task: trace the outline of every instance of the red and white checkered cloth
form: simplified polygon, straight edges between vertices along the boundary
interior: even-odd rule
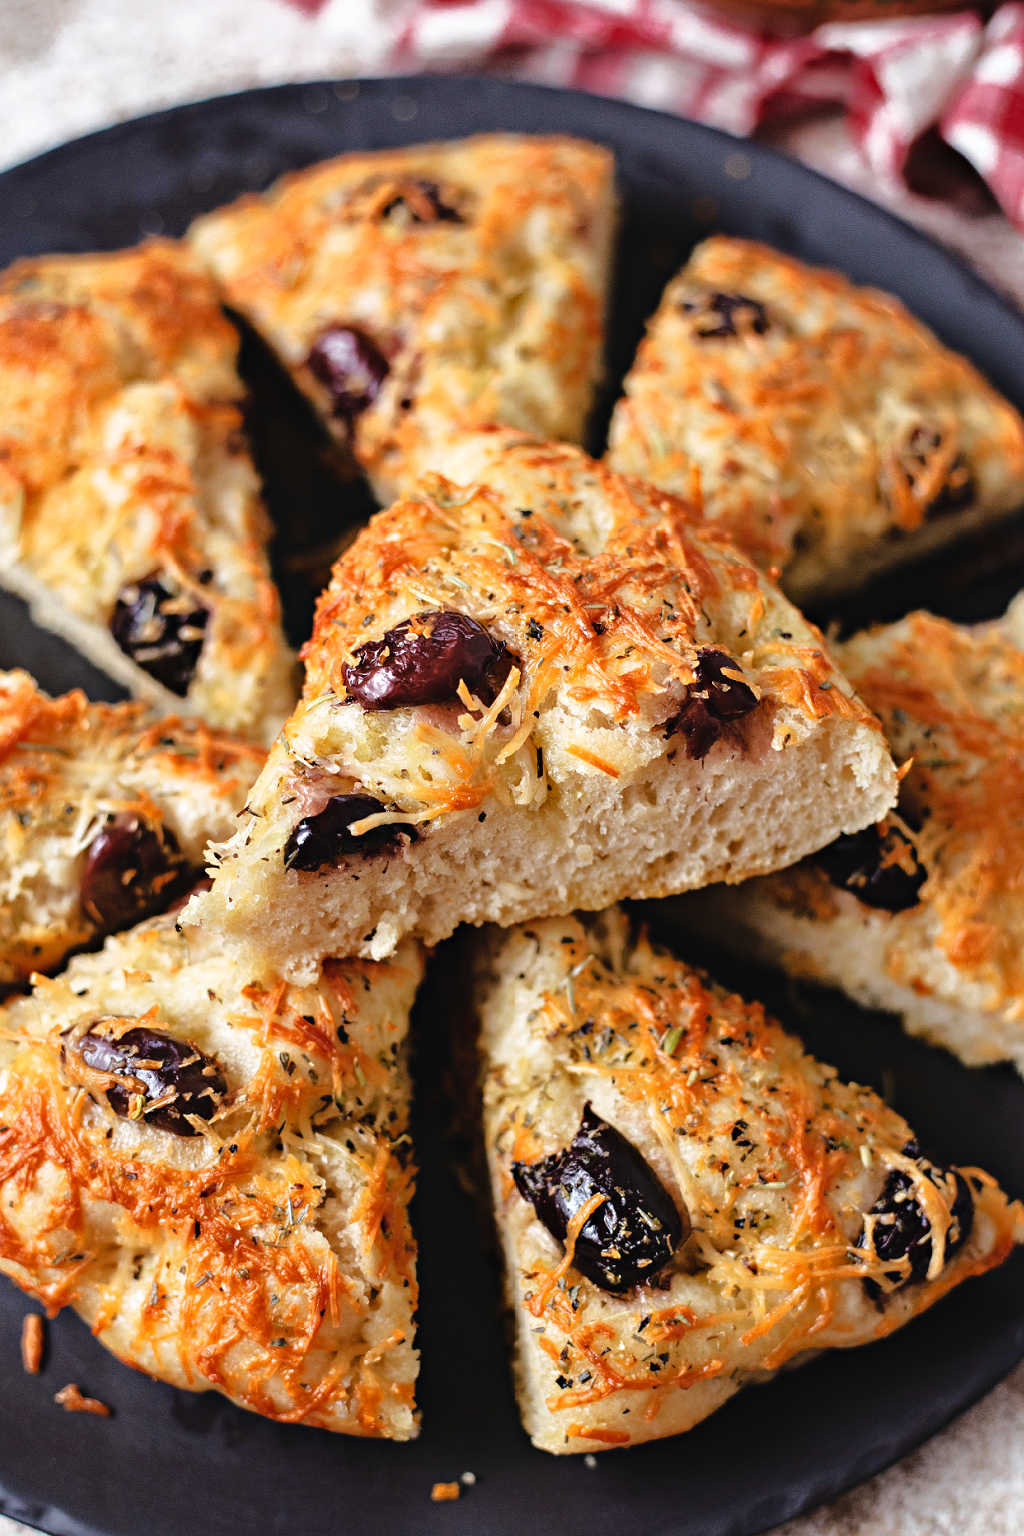
[[[904,175],[919,185],[944,172],[929,161],[928,149],[944,141],[976,169],[1012,221],[1024,229],[1024,3],[1004,3],[987,23],[976,13],[822,25],[805,36],[774,37],[691,8],[680,0],[414,0],[401,28],[393,63],[427,69],[493,65],[554,84],[576,86],[663,107],[741,134],[828,103],[844,107],[853,134],[876,175],[889,181]]]
[[[396,36],[388,64],[395,69],[499,68],[503,73],[620,96],[673,111],[743,134],[828,105],[839,106],[875,176],[890,184],[901,177],[918,190],[951,192],[958,171],[972,175],[950,148],[973,166],[1014,224],[1024,229],[1024,2],[1004,3],[987,22],[971,10],[944,16],[824,24],[804,36],[777,36],[692,8],[682,0],[378,0],[381,22],[390,22]],[[290,0],[306,12],[318,12],[325,0]]]

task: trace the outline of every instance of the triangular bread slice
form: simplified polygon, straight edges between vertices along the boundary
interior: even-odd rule
[[[1000,1263],[1024,1234],[1024,1211],[978,1168],[947,1168],[923,1156],[906,1121],[866,1087],[844,1083],[753,1004],[727,993],[667,953],[631,936],[620,912],[585,923],[572,918],[492,931],[478,942],[473,1008],[481,1023],[485,1143],[516,1331],[516,1389],[525,1426],[536,1446],[557,1453],[595,1451],[666,1436],[691,1428],[740,1389],[813,1352],[879,1340],[934,1303],[955,1285]]]
[[[621,472],[642,475],[670,490],[686,493],[698,470],[705,508],[761,566],[780,568],[782,587],[798,601],[853,587],[878,570],[931,550],[1024,505],[1024,420],[966,360],[944,346],[895,299],[757,244],[717,235],[701,244],[668,287],[627,377],[609,429],[609,462]]]
[[[202,873],[207,842],[231,835],[248,789],[265,759],[263,749],[175,716],[163,717],[145,703],[91,704],[80,691],[50,699],[24,671],[0,672],[0,988],[25,981],[32,972],[54,969],[71,950],[108,931],[126,928],[167,906],[190,890]]]
[[[235,936],[277,968],[301,977],[304,959],[327,953],[388,954],[407,932],[436,943],[462,922],[513,921],[634,896],[664,894],[784,866],[839,834],[874,822],[895,801],[895,773],[878,726],[833,665],[820,634],[729,544],[673,497],[618,477],[577,449],[497,428],[462,435],[442,458],[445,473],[373,520],[336,565],[307,648],[305,694],[250,794],[240,830],[220,852],[214,885],[185,915]]]
[[[421,953],[408,944],[386,965],[327,960],[311,986],[254,985],[218,937],[182,937],[166,917],[108,941],[101,953],[77,957],[58,980],[37,979],[33,993],[0,1014],[0,1268],[53,1313],[70,1304],[122,1361],[181,1388],[218,1391],[266,1417],[360,1435],[407,1439],[415,1435],[413,1317],[416,1299],[415,1251],[407,1211],[414,1178],[407,1125],[410,1090],[404,1053],[408,1016],[422,969]]]
[[[842,840],[792,870],[727,891],[717,888],[687,902],[685,922],[797,974],[841,987],[862,1004],[899,1013],[907,1029],[954,1051],[968,1066],[1009,1059],[1024,1073],[1024,622],[1020,598],[1002,622],[966,628],[923,611],[857,635],[837,648],[841,663],[880,717],[895,755],[908,761],[897,810],[877,827]]]
[[[30,602],[34,618],[70,641],[132,692],[257,740],[269,741],[294,701],[293,660],[282,635],[278,597],[266,563],[269,526],[242,429],[236,333],[220,310],[216,288],[185,246],[154,240],[126,252],[84,256],[53,256],[19,261],[0,276],[0,582]]]
[[[581,441],[602,367],[604,310],[610,277],[615,216],[614,159],[608,150],[573,138],[490,133],[466,140],[350,154],[285,177],[262,196],[250,196],[197,220],[189,234],[194,247],[220,281],[229,302],[268,342],[335,436],[363,467],[382,505],[409,487],[424,448],[456,422],[503,422],[551,438]]]

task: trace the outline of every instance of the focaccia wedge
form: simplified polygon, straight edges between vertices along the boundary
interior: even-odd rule
[[[0,672],[0,988],[24,982],[32,972],[55,969],[71,950],[164,909],[190,890],[202,873],[207,842],[231,835],[248,789],[266,757],[263,749],[176,716],[163,717],[142,701],[92,705],[79,690],[50,699],[24,671]]]
[[[895,299],[875,290],[856,287],[834,272],[811,268],[764,246],[718,235],[700,245],[669,286],[643,340],[611,420],[608,458],[613,467],[685,495],[698,471],[704,507],[763,568],[778,567],[783,589],[797,601],[823,597],[858,584],[876,571],[944,544],[1024,505],[1024,421],[963,357],[948,350]]]
[[[879,1340],[934,1303],[953,1286],[1000,1263],[1024,1235],[1024,1214],[981,1169],[944,1167],[923,1155],[907,1122],[868,1088],[843,1082],[764,1013],[631,932],[614,910],[586,923],[570,917],[489,933],[478,941],[473,1006],[480,1023],[485,1140],[516,1333],[516,1389],[524,1424],[535,1445],[556,1453],[596,1451],[662,1437],[693,1427],[738,1390],[815,1351]]]
[[[455,422],[502,422],[551,438],[581,441],[602,367],[603,325],[615,220],[614,160],[607,149],[572,138],[493,134],[458,141],[347,155],[285,177],[262,196],[251,196],[197,220],[189,234],[194,247],[222,284],[228,300],[270,344],[335,436],[364,470],[383,505],[411,485],[424,448]]]
[[[37,978],[33,992],[0,1013],[0,1269],[53,1313],[72,1305],[106,1347],[126,1363],[184,1389],[220,1391],[242,1406],[274,1419],[359,1435],[409,1439],[417,1433],[413,1320],[416,1297],[415,1250],[407,1212],[414,1179],[408,1130],[407,1020],[423,965],[419,950],[407,944],[386,964],[327,960],[309,987],[289,988],[282,980],[254,985],[223,941],[194,934],[186,941],[166,916],[108,941],[100,953],[75,958],[59,980]]]
[[[186,246],[153,240],[129,251],[85,256],[51,256],[17,262],[0,275],[0,582],[28,601],[38,622],[62,635],[132,693],[267,743],[294,702],[294,662],[282,634],[278,597],[266,562],[269,525],[242,429],[236,333],[220,309],[216,288]]]
[[[726,891],[714,889],[685,904],[685,922],[804,977],[839,986],[863,1005],[899,1013],[906,1028],[952,1050],[969,1066],[1009,1059],[1024,1073],[1024,609],[1018,597],[1004,621],[968,628],[924,612],[859,634],[837,648],[841,663],[881,719],[896,758],[909,761],[897,808],[879,826],[845,838],[791,870]]]
[[[194,902],[185,917],[224,931],[283,971],[301,978],[304,959],[328,952],[386,956],[407,932],[436,943],[462,922],[513,921],[634,896],[663,894],[784,866],[839,834],[874,822],[895,801],[895,773],[878,726],[834,667],[820,635],[728,542],[677,499],[615,475],[577,449],[496,427],[461,435],[441,458],[444,473],[372,520],[336,566],[307,647],[305,693],[250,794],[238,833],[217,854],[213,888]]]

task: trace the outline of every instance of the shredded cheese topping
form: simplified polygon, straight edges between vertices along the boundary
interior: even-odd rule
[[[382,502],[411,485],[423,457],[452,423],[506,422],[556,439],[580,440],[601,365],[605,294],[610,270],[614,196],[614,159],[604,148],[569,138],[493,134],[462,141],[343,156],[281,180],[261,197],[249,197],[196,221],[190,239],[221,282],[232,304],[264,334],[333,432],[366,469]],[[351,422],[335,412],[329,390],[305,362],[319,335],[330,326],[357,327],[387,359],[388,370],[374,396]],[[422,217],[430,209],[415,181],[431,182],[454,217]]]
[[[32,970],[50,968],[95,932],[95,924],[78,899],[82,856],[110,816],[135,816],[152,827],[168,827],[185,853],[198,867],[206,840],[229,831],[250,783],[265,758],[261,749],[199,723],[160,717],[143,703],[91,704],[79,690],[53,700],[39,690],[26,672],[14,671],[0,675],[0,984],[25,980]]]
[[[419,495],[379,514],[346,552],[319,604],[314,634],[307,646],[304,700],[281,741],[292,768],[274,768],[275,799],[286,798],[289,780],[322,774],[365,788],[389,808],[357,824],[356,834],[392,820],[419,823],[476,808],[490,795],[505,805],[536,806],[569,774],[593,773],[624,780],[652,758],[681,749],[666,725],[688,695],[701,645],[724,647],[760,702],[756,717],[772,746],[781,750],[831,716],[878,728],[835,669],[820,637],[685,503],[614,475],[578,451],[499,429],[463,435],[453,473],[473,459],[472,483],[462,486],[436,475]],[[497,697],[486,706],[462,684],[453,705],[366,712],[348,699],[343,673],[360,649],[415,613],[440,609],[470,613],[515,660]],[[266,816],[261,785],[250,807]]]
[[[180,1385],[217,1389],[268,1417],[367,1434],[413,1433],[412,1315],[416,1299],[415,1250],[407,1215],[416,1172],[408,1153],[408,1089],[403,1046],[408,1010],[423,962],[409,945],[388,965],[328,961],[316,986],[242,986],[214,945],[182,938],[163,919],[109,944],[106,953],[76,959],[60,981],[37,979],[35,993],[5,1010],[0,1043],[0,1267],[53,1313],[66,1304],[76,1306],[119,1355]],[[228,1082],[228,1094],[209,1123],[193,1119],[196,1136],[184,1139],[147,1125],[145,1111],[125,1121],[112,1112],[100,1082],[85,1083],[62,1049],[64,1034],[103,1013],[190,1041],[217,1062]]]
[[[892,1330],[960,1280],[1005,1258],[1022,1215],[980,1170],[964,1169],[977,1207],[995,1227],[949,1259],[946,1248],[956,1184],[901,1151],[912,1135],[905,1121],[867,1088],[840,1082],[834,1069],[814,1061],[756,1005],[729,995],[647,941],[628,942],[623,919],[613,913],[590,923],[557,920],[523,927],[495,944],[477,996],[484,1020],[486,1137],[515,1293],[523,1307],[521,1338],[550,1362],[547,1410],[558,1418],[589,1410],[585,1427],[563,1427],[568,1436],[613,1428],[618,1444],[639,1436],[626,1414],[635,1395],[647,1423],[667,1393],[722,1377],[736,1385],[748,1373],[774,1370],[813,1347],[862,1342]],[[554,1263],[552,1241],[512,1182],[512,1163],[545,1157],[571,1138],[585,1101],[631,1140],[690,1216],[693,1233],[653,1283],[613,1297],[573,1270],[571,1240]],[[871,1209],[892,1168],[906,1173],[931,1232],[932,1254],[926,1281],[894,1291],[891,1275],[908,1273],[909,1261],[880,1258],[873,1248]],[[862,1284],[875,1279],[887,1297],[879,1309]]]
[[[989,515],[1016,510],[1024,493],[1024,421],[967,360],[948,350],[892,296],[854,285],[835,272],[810,267],[763,245],[718,235],[700,244],[668,287],[639,350],[611,422],[609,458],[614,467],[685,495],[695,472],[700,474],[708,512],[760,566],[781,568],[783,585],[796,595],[820,586],[840,587],[861,569],[897,560],[915,533],[935,540],[978,512]]]

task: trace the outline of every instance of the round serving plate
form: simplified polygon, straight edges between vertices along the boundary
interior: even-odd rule
[[[415,1017],[418,1155],[422,1170],[414,1214],[421,1251],[422,1437],[407,1446],[345,1439],[249,1416],[213,1394],[190,1396],[132,1372],[111,1358],[70,1313],[50,1324],[45,1372],[29,1378],[18,1367],[19,1328],[28,1304],[12,1285],[0,1281],[0,1342],[7,1386],[0,1398],[0,1509],[58,1536],[229,1536],[242,1532],[521,1536],[522,1531],[617,1536],[743,1536],[766,1529],[867,1477],[920,1443],[989,1388],[1024,1354],[1024,1255],[962,1288],[883,1344],[823,1357],[742,1394],[687,1436],[594,1458],[554,1458],[532,1449],[517,1424],[501,1318],[499,1276],[481,1223],[455,1175],[447,1079],[445,965],[442,951]],[[31,253],[112,248],[154,233],[180,234],[195,215],[283,172],[335,153],[497,129],[575,133],[607,143],[617,156],[624,204],[606,386],[594,426],[597,447],[620,379],[663,283],[698,237],[717,229],[761,240],[894,292],[1024,408],[1024,319],[951,256],[882,211],[775,153],[703,127],[605,99],[482,78],[412,78],[263,89],[170,110],[74,142],[0,175],[0,263]],[[816,1050],[849,1075],[884,1088],[934,1156],[986,1166],[1013,1191],[1024,1191],[1024,1084],[1008,1069],[974,1071],[828,994],[795,991],[722,960],[714,965],[722,979],[766,1000]],[[994,615],[1024,580],[1024,535],[1014,526],[876,588],[849,613],[888,618],[921,601],[961,619]],[[58,641],[36,631],[15,599],[0,602],[0,664],[28,666],[51,691],[81,684],[97,697],[116,697],[119,690]],[[274,452],[260,452],[282,551],[321,490],[315,438],[300,409]],[[291,408],[250,346],[255,430],[277,431]],[[111,1419],[61,1413],[52,1393],[70,1380],[114,1407]],[[432,1504],[430,1487],[469,1471],[477,1478],[457,1503]],[[301,635],[309,594],[289,593],[291,628]],[[359,508],[354,492],[329,492],[334,520]],[[668,903],[651,911],[656,925],[672,929]]]

